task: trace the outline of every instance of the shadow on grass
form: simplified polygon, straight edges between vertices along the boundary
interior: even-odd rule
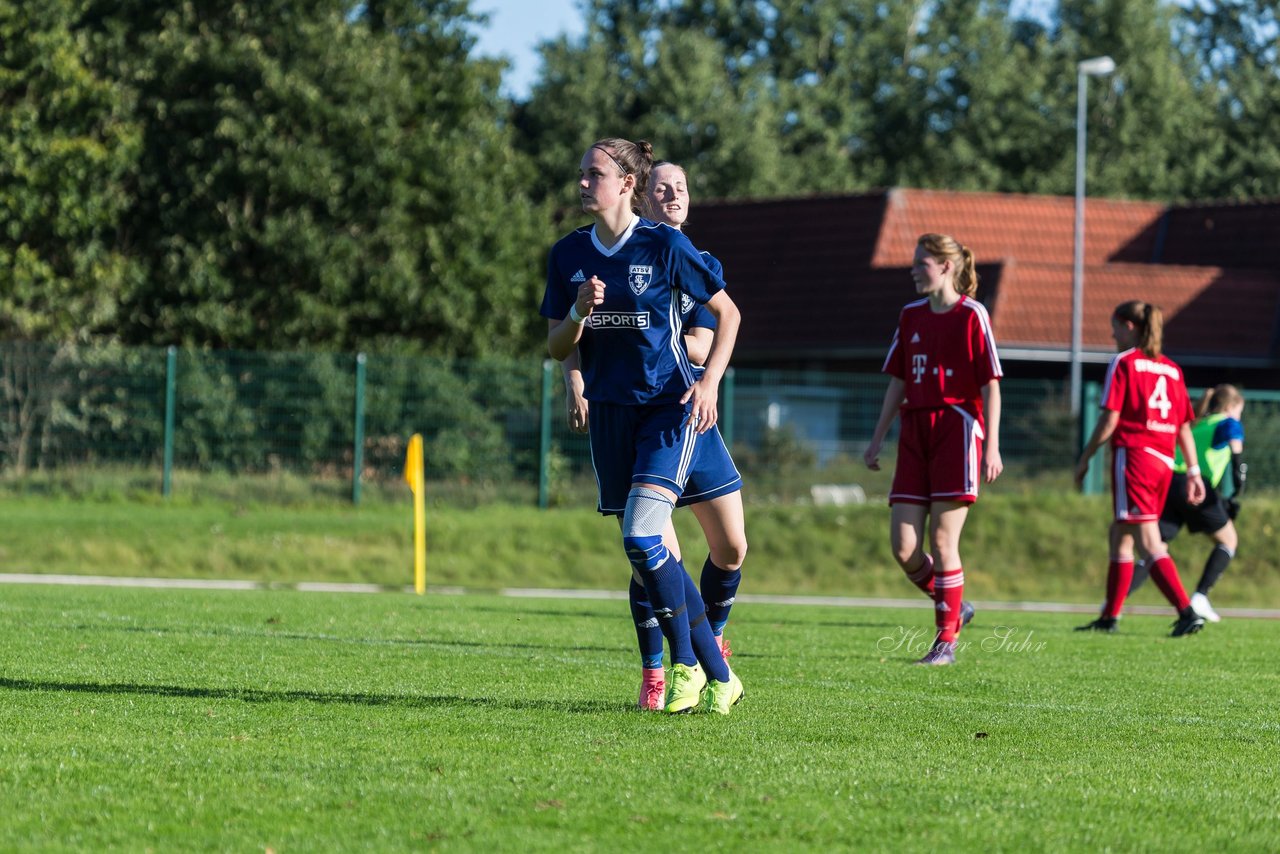
[[[301,641],[309,642],[320,641],[332,643],[379,646],[400,646],[521,649],[534,650],[553,650],[561,652],[593,652],[610,653],[619,651],[617,647],[553,644],[513,643],[428,639],[347,637],[334,635],[240,629],[198,630],[159,627],[76,624],[67,628],[77,631],[118,632],[162,636],[217,637]]]
[[[0,689],[39,692],[67,692],[100,695],[133,695],[203,699],[236,700],[253,703],[281,703],[304,702],[417,709],[434,709],[447,707],[557,711],[579,714],[597,714],[633,710],[633,704],[602,700],[568,701],[529,699],[502,700],[493,698],[438,695],[408,695],[306,691],[274,691],[255,689],[209,688],[163,685],[144,685],[128,683],[88,683],[0,678]]]

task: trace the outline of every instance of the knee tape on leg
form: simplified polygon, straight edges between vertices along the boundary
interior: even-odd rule
[[[622,528],[624,549],[635,570],[654,571],[665,562],[669,554],[662,540],[662,533],[674,509],[674,503],[657,491],[641,487],[631,489],[625,509]]]

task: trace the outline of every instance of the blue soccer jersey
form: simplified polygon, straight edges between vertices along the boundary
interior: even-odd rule
[[[682,319],[682,334],[688,334],[692,329],[699,328],[716,329],[718,325],[716,318],[704,305],[698,303],[686,294],[681,293],[680,298],[681,302],[680,307]],[[723,266],[718,260],[708,252],[702,251],[700,254],[711,270],[723,279]],[[700,379],[705,369],[702,365],[695,365],[693,367],[695,379]]]
[[[579,285],[595,275],[605,283],[604,303],[596,307],[577,346],[587,400],[632,405],[677,401],[696,379],[680,334],[684,323],[680,296],[687,295],[696,304],[704,304],[725,287],[722,278],[679,230],[638,217],[612,248],[601,245],[592,226],[584,226],[558,241],[549,253],[547,285],[540,313],[549,319],[564,320],[576,298]]]
[[[701,304],[692,299],[688,294],[681,294],[681,301],[680,308],[683,328],[686,332],[693,328],[706,328],[713,329],[717,328],[717,322],[713,314]],[[723,266],[714,256],[707,252],[701,250],[699,253],[710,270],[717,276],[723,280]]]

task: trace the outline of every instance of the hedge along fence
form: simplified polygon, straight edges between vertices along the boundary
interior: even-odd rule
[[[559,365],[538,358],[462,360],[380,354],[250,352],[0,343],[0,469],[12,473],[82,466],[116,465],[158,469],[167,495],[173,470],[240,473],[289,472],[350,483],[352,499],[359,502],[362,483],[399,479],[409,436],[423,433],[427,480],[461,485],[500,484],[536,489],[545,507],[553,478],[591,478],[588,439],[568,431]],[[833,471],[848,471],[860,456],[880,410],[886,379],[877,374],[731,370],[721,391],[721,426],[743,470],[765,477],[782,472],[821,483]],[[1064,382],[1005,380],[1002,450],[1011,479],[1071,472],[1081,429],[1070,413]],[[1280,480],[1280,392],[1247,391],[1246,442],[1252,480],[1262,486]],[[1092,426],[1093,407],[1085,406],[1086,429]]]

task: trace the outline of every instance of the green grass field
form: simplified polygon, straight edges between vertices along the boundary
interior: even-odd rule
[[[289,504],[255,501],[250,479],[232,496],[220,496],[215,489],[167,502],[118,495],[0,494],[0,572],[58,573],[290,582],[362,582],[401,586],[412,583],[412,513],[407,494],[399,502],[371,501],[359,507],[335,501]],[[491,592],[506,587],[556,587],[622,590],[630,576],[616,523],[582,507],[540,511],[535,507],[497,504],[476,508],[429,507],[427,514],[427,583]],[[1099,603],[1104,589],[1108,554],[1108,498],[1050,491],[991,493],[969,516],[962,543],[969,596],[984,600]],[[760,503],[747,502],[748,554],[743,593],[900,597],[912,593],[888,547],[888,509],[881,500],[847,508]],[[1280,608],[1280,577],[1274,558],[1280,546],[1280,497],[1251,496],[1239,518],[1240,552],[1212,596],[1216,606]],[[1171,546],[1185,584],[1194,588],[1211,545],[1207,537],[1183,533]],[[696,573],[707,553],[703,537],[691,513],[682,510],[674,516],[688,564]],[[1160,604],[1160,595],[1149,584],[1134,597],[1138,604]]]
[[[929,609],[895,610],[740,604],[729,631],[748,696],[729,718],[633,712],[638,666],[625,602],[493,597],[177,591],[4,585],[0,595],[0,850],[496,850],[549,851],[644,850],[1278,850],[1280,843],[1280,786],[1275,773],[1278,622],[1230,619],[1190,638],[1167,639],[1168,618],[1128,617],[1115,637],[1073,635],[1079,616],[980,611],[955,668],[917,668],[899,640],[929,626]]]

